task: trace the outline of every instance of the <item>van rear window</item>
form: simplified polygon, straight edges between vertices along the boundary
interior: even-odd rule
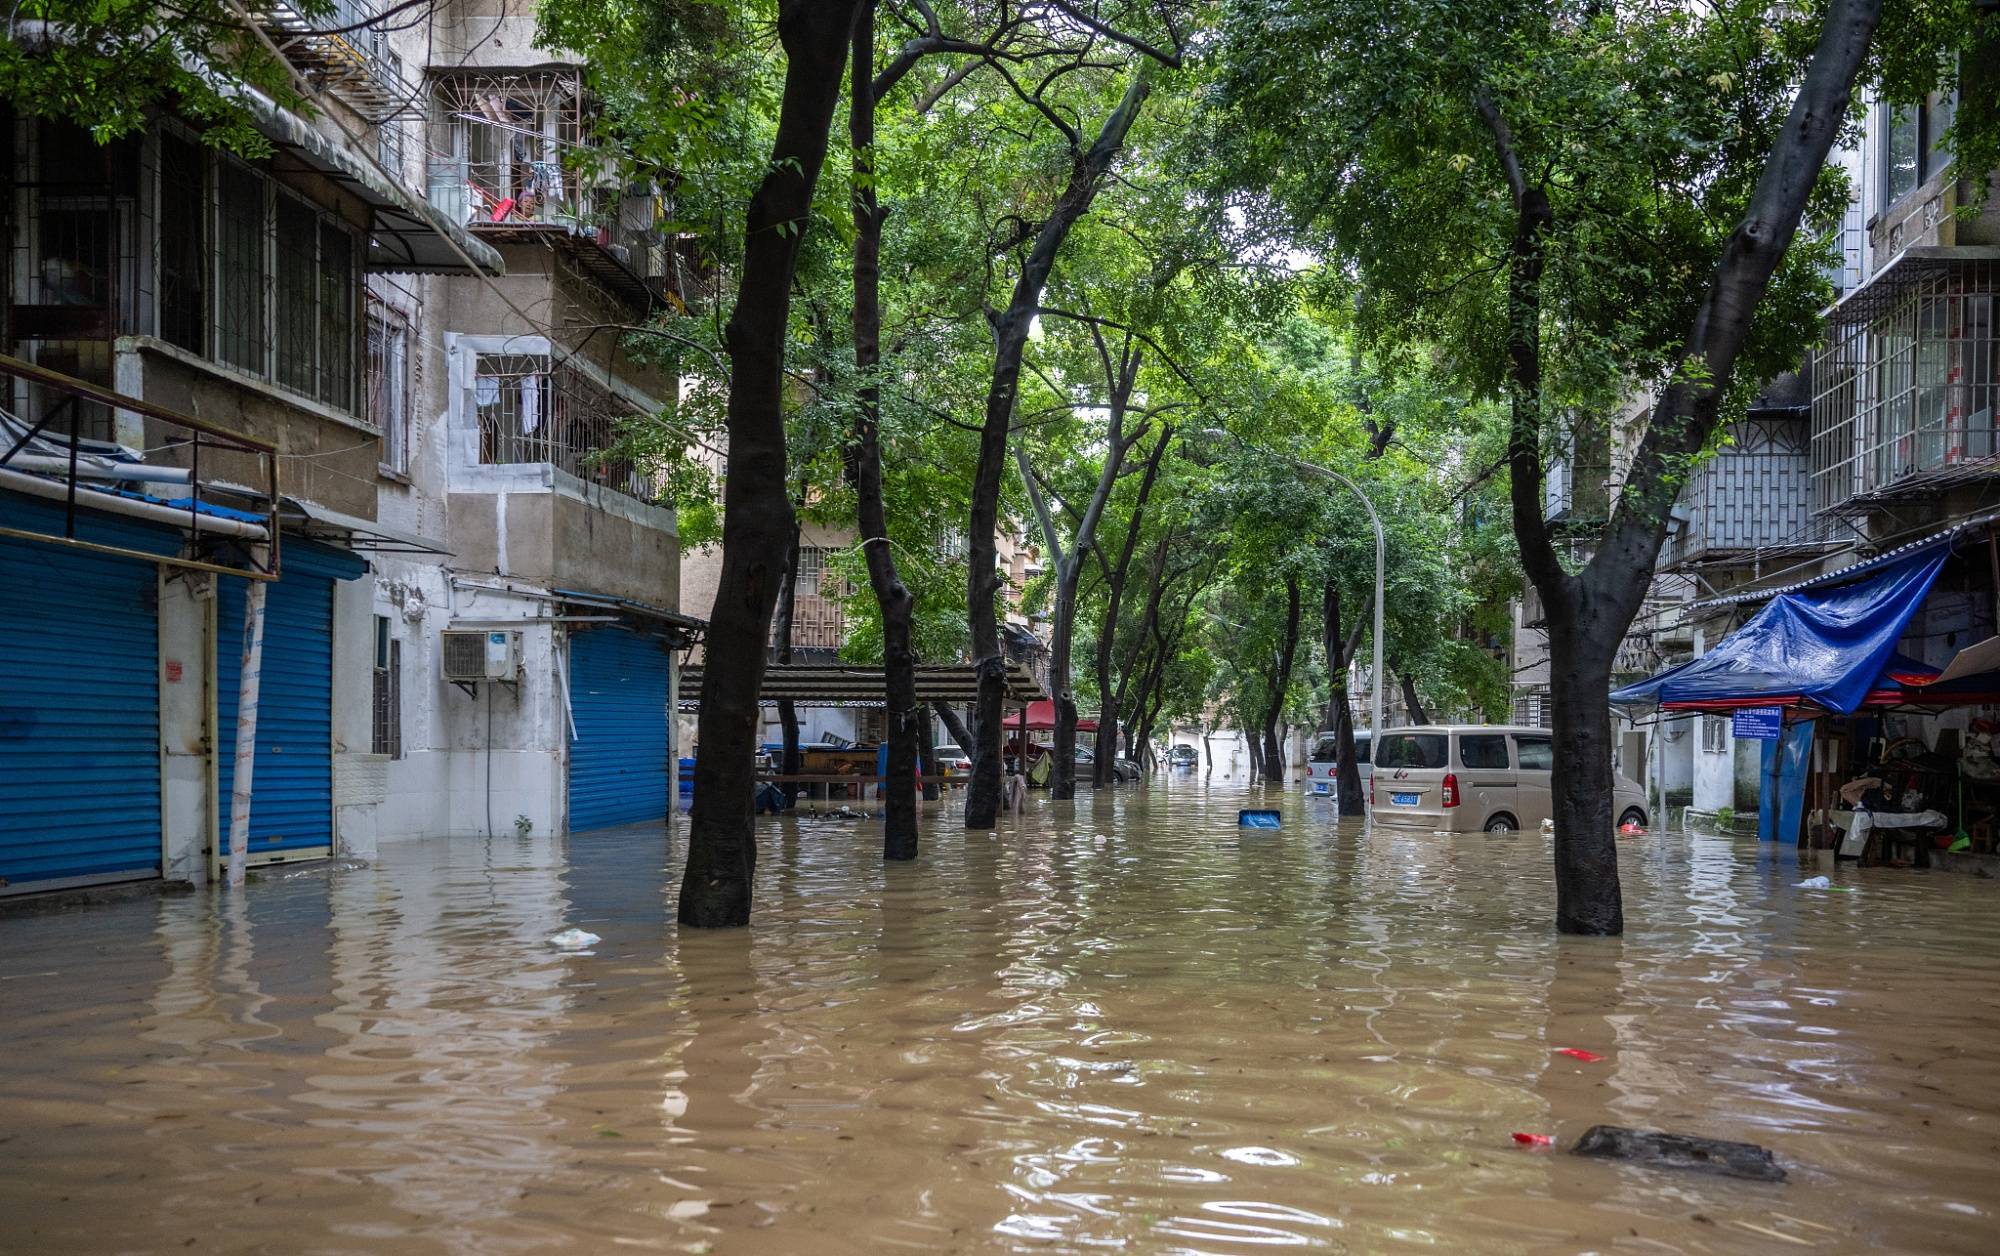
[[[1310,761],[1314,763],[1331,763],[1337,761],[1338,739],[1332,735],[1326,735],[1317,739],[1310,756]]]
[[[1375,764],[1377,768],[1398,769],[1441,769],[1447,765],[1447,735],[1442,733],[1420,734],[1388,734],[1382,738]]]

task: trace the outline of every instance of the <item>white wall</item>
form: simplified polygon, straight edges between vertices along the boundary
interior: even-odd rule
[[[526,816],[535,835],[561,832],[567,824],[567,716],[556,655],[564,643],[560,627],[547,621],[551,606],[546,600],[499,587],[492,579],[453,578],[443,567],[385,561],[372,584],[370,615],[386,615],[402,648],[402,758],[381,761],[385,799],[376,813],[375,835],[384,840],[424,835],[483,836],[488,832],[489,768],[492,827],[502,834],[513,833],[517,817]],[[442,679],[442,631],[463,620],[482,624],[517,621],[523,634],[523,677],[517,686],[486,682],[470,693]]]

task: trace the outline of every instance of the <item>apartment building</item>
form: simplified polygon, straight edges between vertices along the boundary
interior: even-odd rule
[[[591,105],[578,69],[532,48],[533,14],[496,4],[433,5],[425,22],[364,25],[386,6],[346,0],[312,19],[282,3],[253,9],[313,107],[310,117],[243,95],[270,153],[252,160],[217,151],[174,115],[104,146],[63,123],[10,114],[0,121],[9,191],[0,405],[0,647],[16,680],[0,703],[0,894],[151,877],[212,878],[226,854],[250,585],[266,589],[247,850],[252,863],[371,853],[380,838],[426,833],[556,832],[664,816],[670,788],[673,659],[700,625],[678,613],[676,529],[643,468],[615,453],[624,420],[657,411],[673,389],[623,354],[621,328],[643,322],[672,285],[656,188],[589,144]]]
[[[1941,666],[1956,651],[1995,632],[1994,565],[1982,557],[2000,501],[2000,345],[1996,345],[1995,300],[2000,294],[2000,202],[1989,192],[1976,215],[1959,210],[1976,199],[1971,181],[1952,174],[1941,143],[1954,109],[1950,96],[1935,96],[1918,106],[1868,108],[1861,145],[1840,155],[1857,195],[1844,224],[1836,300],[1825,312],[1822,337],[1798,374],[1775,381],[1731,434],[1731,442],[1689,477],[1659,569],[1695,585],[1682,605],[1649,627],[1660,665],[1700,656],[1749,618],[1776,592],[1900,547],[1945,544],[1959,553],[1911,621],[1899,651],[1918,662]],[[1759,745],[1735,740],[1726,715],[1669,722],[1677,754],[1688,762],[1691,804],[1699,811],[1746,810],[1758,797]]]

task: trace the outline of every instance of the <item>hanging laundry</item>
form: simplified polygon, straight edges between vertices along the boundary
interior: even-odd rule
[[[539,409],[541,376],[537,374],[528,374],[521,379],[520,410],[521,431],[525,435],[533,434],[539,426]]]

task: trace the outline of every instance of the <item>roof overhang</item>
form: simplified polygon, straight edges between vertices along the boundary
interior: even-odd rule
[[[1828,587],[1861,578],[1899,559],[1929,548],[1945,545],[1955,546],[1961,541],[2000,521],[2000,512],[1992,512],[1960,520],[1926,536],[1886,550],[1874,556],[1822,574],[1780,585],[1733,591],[1727,594],[1690,603],[1687,609],[1698,610],[1763,602],[1780,595]]]
[[[1831,325],[1848,325],[1873,321],[1918,285],[1973,263],[2000,261],[2000,245],[1956,245],[1952,246],[1910,246],[1874,272],[1867,282],[1852,290],[1823,312],[1823,319]]]
[[[551,595],[566,608],[606,613],[632,622],[636,625],[675,638],[680,645],[689,645],[700,639],[707,627],[707,622],[697,617],[636,601],[609,595],[553,588]]]
[[[281,156],[299,162],[310,172],[340,182],[370,209],[366,269],[380,273],[471,274],[504,275],[506,266],[497,250],[472,235],[466,229],[300,118],[260,93],[246,92],[243,98],[256,128],[275,145]]]
[[[439,543],[376,521],[342,513],[300,498],[285,496],[281,500],[280,516],[288,533],[341,546],[359,552],[447,555],[451,552]]]

